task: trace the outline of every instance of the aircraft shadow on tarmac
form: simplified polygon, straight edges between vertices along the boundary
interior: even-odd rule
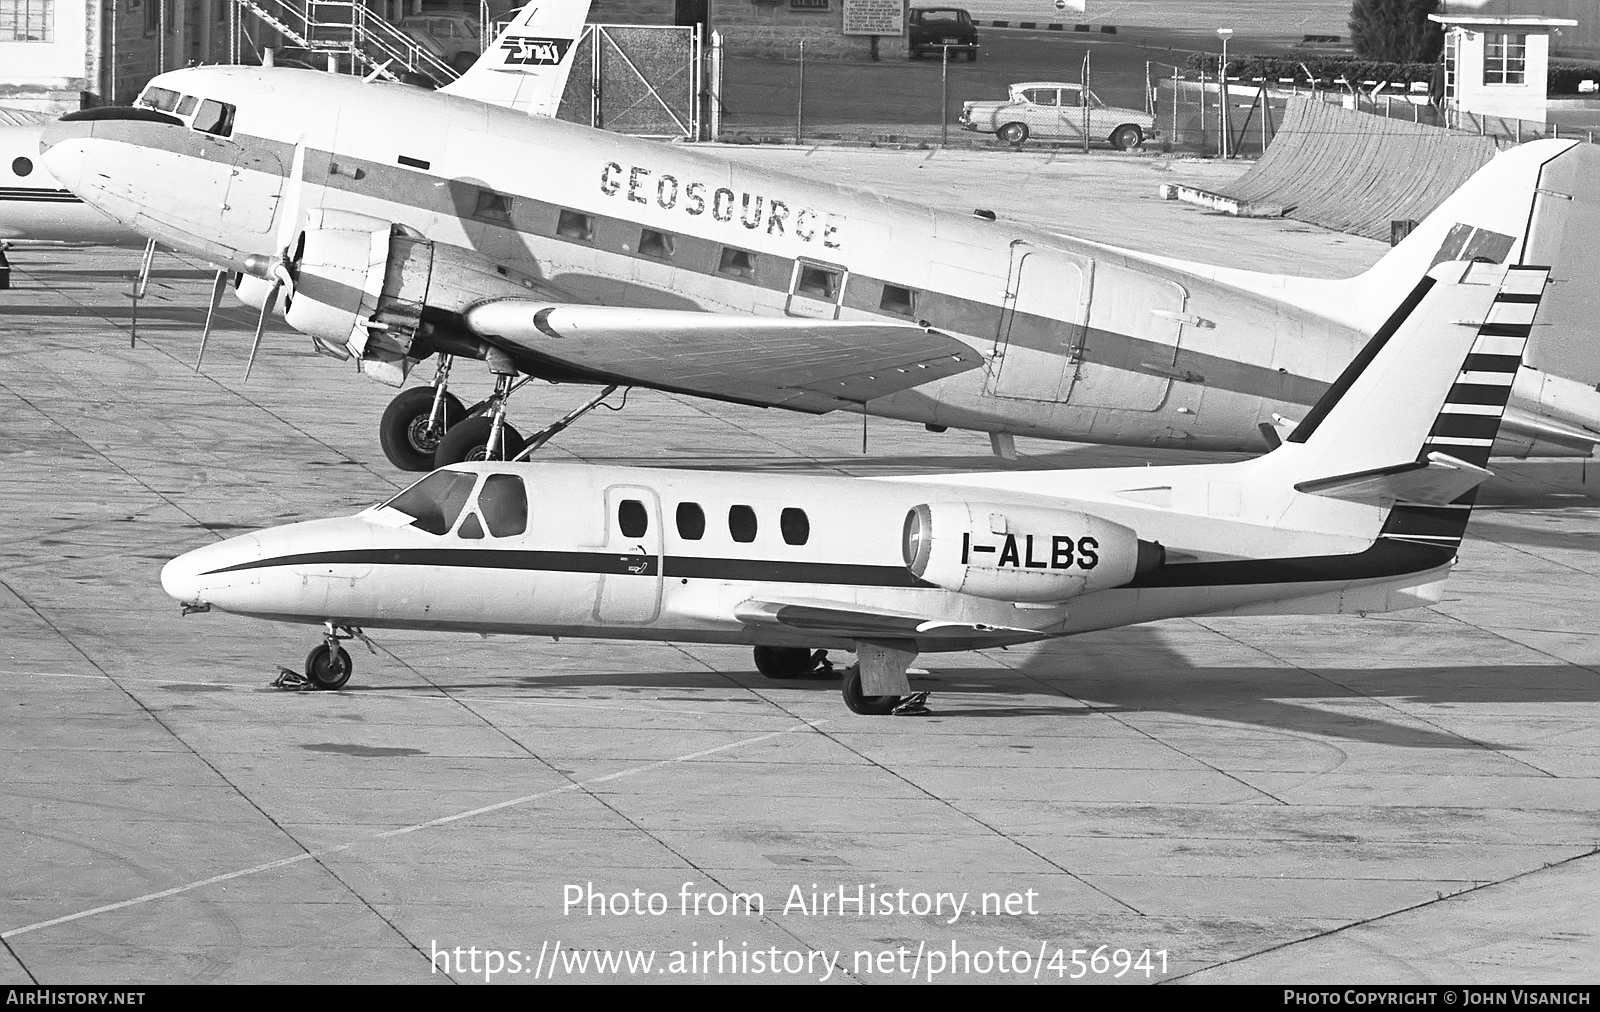
[[[914,688],[931,690],[930,706],[937,718],[1057,717],[1066,720],[1099,714],[1165,714],[1401,748],[1517,751],[1520,747],[1466,737],[1424,725],[1429,718],[1407,710],[1498,704],[1594,703],[1600,700],[1600,684],[1585,670],[1570,665],[1392,666],[1356,667],[1196,666],[1165,645],[1158,627],[1136,627],[1058,640],[1013,667],[943,666],[939,655],[924,655],[917,662],[931,673],[912,677]],[[541,692],[603,689],[649,695],[652,700],[707,703],[712,695],[662,695],[673,690],[726,691],[730,681],[753,688],[837,694],[838,679],[828,675],[772,681],[754,672],[673,671],[534,674],[454,681],[447,659],[437,668],[414,656],[409,663],[427,675],[429,686],[351,685],[345,692],[421,692],[519,688]],[[1388,708],[1391,701],[1407,709]]]

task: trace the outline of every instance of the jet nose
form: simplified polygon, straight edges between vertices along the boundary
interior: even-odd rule
[[[58,120],[45,125],[41,133],[40,144],[41,160],[49,172],[67,189],[76,189],[80,183],[87,156],[88,142],[92,134],[93,122]]]
[[[189,604],[205,603],[200,599],[202,583],[199,577],[201,570],[196,558],[202,552],[190,552],[172,560],[163,567],[161,574],[161,581],[163,588],[168,595],[182,603]]]
[[[234,578],[232,574],[237,567],[244,566],[260,558],[262,551],[261,539],[257,535],[247,534],[191,551],[172,560],[163,567],[161,580],[164,591],[181,603],[198,605],[211,604],[210,597],[218,593],[225,593]]]

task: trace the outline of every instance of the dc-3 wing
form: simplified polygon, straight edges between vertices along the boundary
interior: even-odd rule
[[[512,298],[480,303],[464,312],[466,324],[473,332],[514,352],[519,350],[614,381],[712,396],[723,399],[821,413],[891,394],[981,366],[982,355],[952,336],[912,323],[751,316],[677,310],[637,309],[547,302]]]

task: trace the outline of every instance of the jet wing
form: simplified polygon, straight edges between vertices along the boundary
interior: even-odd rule
[[[500,299],[473,306],[463,314],[470,330],[513,351],[521,350],[616,381],[818,413],[861,403],[979,367],[983,356],[960,340],[928,327],[885,321],[847,321],[563,304],[521,299]]]
[[[1300,482],[1294,486],[1297,491],[1387,508],[1397,502],[1436,506],[1448,505],[1492,476],[1492,472],[1439,452],[1430,452],[1426,459],[1365,471]]]
[[[1043,634],[1042,630],[978,623],[933,619],[896,612],[819,602],[751,599],[735,607],[733,616],[747,626],[780,627],[833,634],[892,640],[909,640],[944,637],[970,639],[976,636],[991,636],[1013,642],[1017,636],[1035,637]],[[1059,616],[1052,616],[1058,625]]]

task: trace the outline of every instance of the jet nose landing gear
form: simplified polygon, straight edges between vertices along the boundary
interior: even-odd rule
[[[361,640],[375,656],[376,647],[360,628],[331,622],[325,623],[324,642],[311,650],[306,659],[303,676],[285,667],[279,666],[279,677],[272,683],[274,687],[293,690],[307,690],[312,689],[335,690],[342,688],[353,674],[353,661],[339,641],[355,638]]]

